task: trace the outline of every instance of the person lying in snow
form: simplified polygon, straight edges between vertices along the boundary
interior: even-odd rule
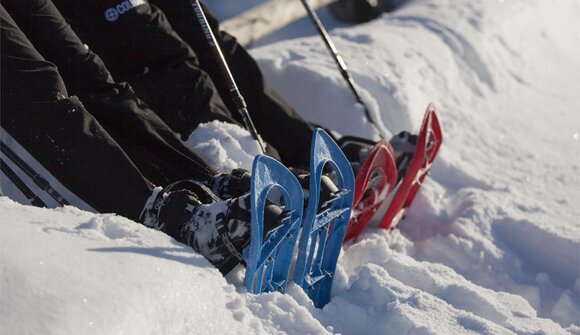
[[[183,13],[191,8],[185,0],[178,6],[172,1],[155,1],[173,15],[171,23],[184,30],[177,34],[159,9],[140,1],[122,2],[124,11],[118,10],[114,16],[108,9],[117,7],[114,1],[103,1],[99,7],[58,0],[90,47],[85,46],[50,0],[5,0],[1,8],[2,30],[2,147],[22,155],[33,165],[41,166],[70,195],[66,203],[100,212],[114,212],[162,231],[189,245],[225,273],[241,260],[240,252],[248,242],[250,234],[249,192],[250,178],[248,171],[234,170],[231,174],[219,175],[200,157],[176,137],[177,132],[184,140],[200,123],[213,120],[240,123],[221,97],[226,95],[217,75],[204,38],[195,28],[195,20],[186,20]],[[245,94],[258,130],[269,144],[269,155],[277,156],[288,166],[308,166],[310,141],[313,126],[307,123],[266,84],[254,59],[227,34],[220,34],[221,42],[237,76],[241,90]],[[274,227],[282,209],[272,203],[268,208],[266,226]],[[97,49],[113,72],[109,71],[102,59],[92,51]],[[129,81],[137,93],[125,82],[115,81],[113,77]],[[3,160],[3,175],[10,168]],[[327,189],[335,186],[326,178]],[[186,44],[181,35],[190,40]],[[301,173],[304,182],[307,174]]]

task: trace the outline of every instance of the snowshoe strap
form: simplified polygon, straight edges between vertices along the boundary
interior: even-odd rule
[[[202,183],[196,180],[189,179],[187,180],[181,180],[170,184],[166,186],[163,190],[164,194],[165,193],[178,190],[188,190],[196,195],[199,201],[206,204],[215,202],[220,200],[212,191],[212,190]]]

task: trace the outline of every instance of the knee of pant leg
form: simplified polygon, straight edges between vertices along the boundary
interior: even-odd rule
[[[56,66],[49,62],[42,60],[29,60],[8,57],[2,63],[2,78],[1,85],[3,102],[10,103],[24,103],[50,101],[64,99],[68,94],[64,82],[60,75]]]
[[[76,95],[83,98],[90,96],[94,94],[99,94],[111,89],[111,85],[115,83],[110,73],[101,58],[96,54],[89,50],[87,53],[74,59],[69,60],[65,66],[59,67],[60,73],[66,84],[68,90],[71,95]]]
[[[67,91],[56,65],[44,59],[8,14],[2,9],[1,15],[2,23],[2,33],[1,64],[0,63],[2,101],[10,103],[23,103],[55,100],[68,95]]]
[[[149,73],[131,82],[138,96],[143,99],[160,118],[175,132],[179,133],[185,140],[197,126],[201,123],[217,120],[235,123],[234,117],[226,107],[210,77],[202,70],[191,62],[187,61],[170,68],[154,69]]]

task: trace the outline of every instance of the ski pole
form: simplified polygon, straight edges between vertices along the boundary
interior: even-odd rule
[[[322,24],[318,16],[308,3],[307,0],[301,0],[302,3],[307,12],[308,16],[322,38],[333,57],[337,66],[339,69],[342,75],[356,99],[356,101],[362,105],[364,109],[365,115],[368,120],[378,132],[379,136],[384,137],[375,121],[371,118],[369,109],[368,108],[362,99],[359,93],[356,85],[343,59],[338,52],[328,33]]]
[[[217,60],[220,70],[228,88],[233,102],[245,125],[259,145],[264,155],[266,152],[265,145],[262,139],[260,138],[248,112],[246,103],[237,86],[213,32],[198,0],[189,0],[193,8],[199,23],[200,24],[214,56]]]
[[[34,193],[6,163],[0,157],[0,169],[10,180],[26,197],[26,198],[30,200],[32,205],[38,207],[47,207],[45,203],[36,195]]]
[[[2,141],[0,141],[0,151],[9,159],[20,169],[41,189],[50,195],[59,205],[63,206],[70,205],[70,204],[59,192],[54,189],[47,179],[44,178],[31,167],[10,148]]]

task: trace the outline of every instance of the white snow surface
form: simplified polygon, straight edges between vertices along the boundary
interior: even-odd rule
[[[290,285],[289,294],[270,293],[257,296],[245,293],[241,269],[224,278],[204,259],[170,237],[117,215],[88,213],[74,208],[42,209],[17,204],[5,197],[0,197],[0,334],[327,334],[580,334],[580,110],[580,31],[576,23],[580,13],[580,3],[573,0],[484,1],[416,0],[367,24],[331,30],[332,38],[349,66],[365,100],[388,137],[403,130],[418,130],[427,103],[437,104],[445,138],[432,172],[404,220],[393,232],[370,228],[357,242],[343,247],[330,303],[317,310],[298,286]],[[274,87],[306,118],[344,134],[378,138],[345,85],[319,37],[311,36],[262,46],[252,51]],[[244,130],[215,122],[199,128],[188,141],[223,172],[237,166],[249,168],[258,146]],[[227,6],[227,0],[214,1],[214,9]]]

